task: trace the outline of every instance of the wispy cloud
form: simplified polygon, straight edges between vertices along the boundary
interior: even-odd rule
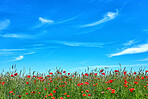
[[[89,69],[103,68],[105,68],[109,69],[113,67],[120,67],[119,65],[101,65],[97,66],[93,66],[82,67],[71,68],[73,69],[80,70],[78,69],[83,70],[84,70],[88,68],[89,67]],[[139,66],[143,66],[148,65],[148,64],[135,64],[131,65],[121,65],[121,67],[134,67]]]
[[[148,61],[148,58],[144,58],[146,59],[134,60],[137,61]]]
[[[33,36],[32,35],[28,35],[16,34],[2,34],[4,35],[0,35],[1,37],[12,38],[33,38]]]
[[[10,24],[10,20],[7,19],[2,21],[0,19],[0,30],[6,29],[9,25]]]
[[[132,45],[138,42],[139,41],[132,40],[128,41],[128,42],[123,44],[123,45],[128,46]]]
[[[111,53],[109,57],[118,56],[128,54],[134,54],[139,53],[148,52],[148,44],[142,44],[144,45],[140,45],[137,47],[128,48],[118,53],[112,54]]]
[[[89,42],[74,42],[60,41],[54,41],[54,43],[57,43],[69,46],[78,47],[103,47],[101,46],[105,44],[104,43],[100,43],[96,42],[95,43]]]
[[[80,26],[81,27],[86,27],[95,26],[100,24],[114,19],[118,14],[118,10],[115,12],[107,12],[106,16],[105,14],[104,17],[104,18],[96,22],[91,23]]]
[[[54,21],[49,19],[44,19],[46,18],[39,17],[39,19],[41,22],[42,23],[54,23]]]
[[[1,53],[2,52],[6,51],[4,52],[8,51],[6,52],[11,51],[22,51],[27,49],[0,49]]]
[[[26,53],[23,55],[28,55],[36,53],[37,52],[28,52],[30,53]]]
[[[14,60],[11,61],[16,61],[21,60],[25,57],[23,56],[18,56],[17,58],[16,56]]]

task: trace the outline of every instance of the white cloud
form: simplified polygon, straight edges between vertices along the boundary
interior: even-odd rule
[[[16,34],[2,34],[4,35],[0,35],[1,37],[14,38],[33,38],[33,36],[29,35]]]
[[[148,58],[144,58],[146,59],[135,60],[138,61],[148,61]]]
[[[107,12],[107,13],[105,16],[104,14],[104,18],[96,22],[90,23],[91,24],[86,24],[79,27],[86,27],[93,26],[106,22],[111,20],[115,18],[118,14],[118,10],[115,12]]]
[[[28,52],[30,53],[26,53],[23,55],[28,55],[36,53],[37,52]]]
[[[144,45],[140,45],[137,47],[128,48],[118,53],[112,54],[111,53],[110,57],[123,55],[128,54],[134,54],[139,53],[148,52],[148,44],[142,44]]]
[[[128,46],[132,45],[133,44],[138,43],[136,41],[132,40],[131,40],[128,42],[123,44],[123,45]]]
[[[10,20],[6,19],[8,20],[6,20],[1,21],[0,19],[0,30],[6,29],[9,25],[10,24]]]
[[[41,22],[42,23],[54,23],[54,21],[53,20],[45,19],[41,17],[39,17],[39,19]]]
[[[90,43],[84,42],[86,43],[82,42],[84,43],[80,42],[73,42],[59,41],[54,41],[54,43],[58,43],[63,44],[68,46],[79,47],[77,46],[82,47],[103,47],[101,46],[105,44],[101,43],[100,43],[94,42],[96,43],[88,42]]]
[[[1,52],[5,52],[16,51],[20,51],[25,50],[27,49],[0,49]]]
[[[22,60],[24,57],[25,56],[19,56],[17,57],[13,60],[12,61]]]

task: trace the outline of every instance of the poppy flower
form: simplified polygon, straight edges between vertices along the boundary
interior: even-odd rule
[[[28,93],[25,94],[28,95]]]
[[[70,95],[67,95],[67,97],[70,97]]]
[[[86,90],[86,92],[89,92],[89,90]]]
[[[13,74],[16,76],[17,76],[18,73]]]
[[[96,75],[97,75],[97,73],[93,74]]]
[[[86,96],[86,94],[81,95],[84,96]]]
[[[30,75],[28,75],[27,78],[30,78]]]
[[[54,91],[53,89],[53,93],[56,93],[55,89]]]
[[[12,74],[11,77],[14,77]]]
[[[66,71],[63,71],[63,73],[66,73]]]
[[[29,84],[29,82],[26,82],[26,84]]]
[[[136,89],[132,88],[128,90],[132,92],[134,92],[132,91]]]
[[[102,75],[105,75],[105,73],[102,73]]]
[[[70,73],[67,74],[70,75]]]
[[[133,73],[136,74],[136,72]]]
[[[115,72],[120,72],[117,70],[115,70]]]
[[[99,71],[101,72],[105,71],[103,70],[103,69]]]
[[[52,72],[48,73],[52,75],[53,73]]]
[[[141,79],[143,80],[144,78],[142,75]]]
[[[6,82],[2,82],[2,85],[6,84],[4,83]]]
[[[9,91],[9,93],[13,93],[13,91]]]
[[[47,90],[47,88],[44,88],[44,90]]]
[[[124,75],[126,75],[126,71],[124,71]]]
[[[110,83],[114,82],[112,81],[114,80],[109,80]]]
[[[137,84],[139,83],[135,81],[134,83]]]
[[[88,94],[88,96],[91,96],[91,94]]]

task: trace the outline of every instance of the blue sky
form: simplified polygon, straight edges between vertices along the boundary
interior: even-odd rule
[[[89,67],[92,69],[97,67],[100,68],[107,67],[115,69],[119,68],[119,63],[123,66],[129,68],[133,67],[136,71],[142,66],[148,67],[148,13],[147,15],[148,5],[147,7],[148,1],[146,0],[0,0],[0,68],[3,69],[8,70],[9,67],[16,64],[18,70],[24,67],[27,69],[30,68],[35,71],[44,72],[50,69],[54,70],[55,67],[61,68],[70,72]]]

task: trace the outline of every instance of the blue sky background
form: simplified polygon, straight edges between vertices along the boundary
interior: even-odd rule
[[[18,71],[24,67],[28,70],[30,68],[35,71],[44,72],[49,69],[54,70],[55,67],[60,67],[68,72],[72,72],[80,69],[83,70],[88,66],[92,69],[97,67],[99,68],[108,67],[116,70],[119,66],[119,62],[123,66],[129,68],[133,67],[137,71],[142,66],[148,67],[148,19],[147,21],[148,16],[147,12],[148,8],[148,0],[0,0],[0,68],[5,70],[9,70],[9,67],[16,64]]]

